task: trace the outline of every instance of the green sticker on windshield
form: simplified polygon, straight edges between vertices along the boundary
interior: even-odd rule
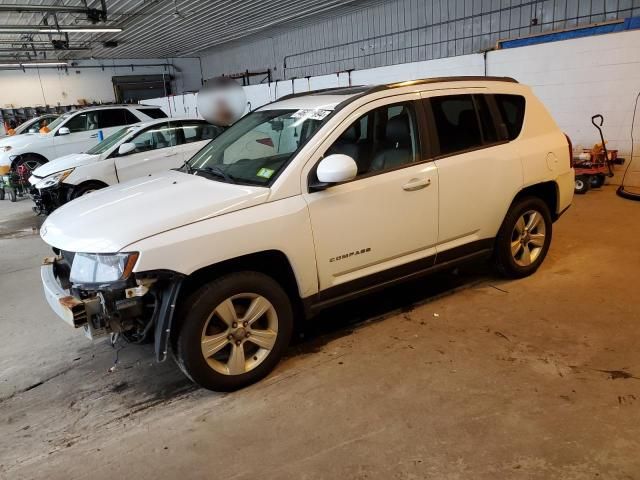
[[[266,168],[262,168],[257,172],[256,176],[268,179],[273,175],[275,171],[272,169]]]

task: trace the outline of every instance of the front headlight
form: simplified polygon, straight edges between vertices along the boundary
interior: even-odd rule
[[[37,186],[40,188],[47,188],[58,184],[64,181],[75,169],[70,169],[64,171],[58,172],[50,175],[39,181],[40,184]]]
[[[75,253],[70,274],[70,280],[74,283],[82,284],[93,283],[109,283],[127,279],[130,275],[139,255],[136,251],[132,253],[101,254]]]
[[[8,145],[1,147],[2,149],[2,151],[7,152],[11,150],[12,150],[13,147],[9,145]]]

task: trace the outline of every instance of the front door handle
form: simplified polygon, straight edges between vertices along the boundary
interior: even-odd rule
[[[403,190],[408,191],[414,191],[422,189],[432,184],[430,178],[423,178],[421,179],[417,178],[413,178],[407,183],[402,186]]]

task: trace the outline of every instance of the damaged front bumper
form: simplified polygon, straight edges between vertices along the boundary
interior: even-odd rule
[[[70,266],[62,255],[45,258],[41,267],[41,277],[45,297],[52,310],[66,323],[75,328],[82,328],[86,336],[91,340],[111,334],[123,334],[125,339],[139,343],[147,338],[153,338],[155,342],[156,358],[160,361],[166,360],[173,315],[183,276],[173,272],[151,272],[140,274],[125,284],[101,285],[94,288],[79,287],[71,284],[68,277]]]
[[[68,201],[70,188],[63,184],[56,185],[51,187],[38,189],[33,183],[30,190],[30,195],[36,205],[33,207],[34,212],[40,215],[48,215]]]
[[[100,318],[103,312],[101,301],[98,295],[84,299],[79,298],[71,294],[70,290],[62,287],[56,269],[56,263],[59,259],[56,257],[46,257],[41,268],[41,276],[45,297],[52,310],[66,323],[75,328],[83,328],[86,336],[92,339],[108,334],[105,328],[100,328]]]

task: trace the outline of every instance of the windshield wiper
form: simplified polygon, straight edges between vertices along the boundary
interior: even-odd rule
[[[212,166],[214,167],[209,166],[202,168],[196,168],[189,166],[187,168],[191,171],[188,173],[195,172],[199,172],[211,174],[218,177],[223,178],[227,182],[232,183],[236,183],[236,178],[226,172],[218,166]]]

